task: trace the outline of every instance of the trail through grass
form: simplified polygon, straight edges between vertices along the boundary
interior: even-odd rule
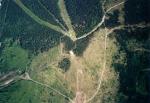
[[[43,20],[37,16],[29,9],[19,0],[14,0],[15,3],[28,15],[35,21],[41,25],[45,26],[56,31],[61,33],[66,34],[66,32],[58,26],[52,24],[48,22]]]
[[[60,9],[60,13],[62,18],[67,26],[69,30],[68,33],[69,31],[69,35],[73,40],[76,39],[76,34],[73,28],[71,20],[69,15],[67,11],[67,9],[65,5],[65,1],[63,0],[59,0],[58,5]]]

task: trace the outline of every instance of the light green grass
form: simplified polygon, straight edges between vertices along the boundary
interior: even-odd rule
[[[68,32],[70,37],[73,39],[77,38],[76,37],[76,34],[73,28],[73,26],[69,15],[67,11],[66,4],[65,6],[65,1],[63,0],[59,0],[58,3],[58,4],[60,11],[61,16],[63,20],[67,26],[69,30]]]
[[[37,70],[41,68],[42,70],[42,68],[46,68],[47,66],[48,65],[49,65],[54,62],[57,61],[58,57],[60,56],[59,52],[59,48],[57,47],[53,47],[55,48],[52,48],[49,50],[45,52],[39,54],[35,57],[33,59],[31,65],[31,69],[34,69],[32,70],[36,69]]]
[[[59,56],[59,51],[58,47],[54,47],[56,48],[53,48],[46,52],[41,53],[35,57],[33,59],[30,66],[31,71],[30,73],[32,78],[36,80],[40,81],[44,83],[44,82],[48,84],[51,84],[56,81],[57,78],[56,77],[58,74],[59,73],[57,68],[53,68],[52,65],[53,64],[56,62],[57,64],[60,54]]]

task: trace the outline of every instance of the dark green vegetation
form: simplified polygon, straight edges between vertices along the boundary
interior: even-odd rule
[[[150,31],[149,30],[150,28],[141,29],[139,28],[134,29],[136,30],[126,31],[127,30],[117,31],[117,32],[116,36],[119,44],[117,45],[121,48],[120,49],[115,57],[114,55],[114,62],[113,64],[116,69],[117,72],[119,72],[120,78],[120,89],[119,94],[121,94],[121,99],[120,97],[119,103],[120,103],[120,101],[128,103],[147,103],[149,102],[148,97],[149,99],[149,71],[145,70],[149,68],[149,53],[150,53],[148,44],[149,40]]]
[[[70,62],[68,58],[64,58],[59,62],[59,66],[62,70],[63,68],[64,73],[65,72],[69,69],[70,65]]]
[[[122,54],[123,55],[117,56],[114,58],[121,58],[125,56],[125,60],[120,63],[115,63],[117,60],[115,59],[114,66],[119,73],[120,75],[120,89],[119,93],[121,93],[121,99],[118,103],[148,103],[150,102],[149,97],[150,99],[150,71],[148,70],[147,70],[150,66],[150,27],[147,27],[142,29],[137,27],[138,28],[126,28],[122,30],[118,31],[116,31],[116,37],[118,41],[118,46],[120,46],[120,50],[117,55]],[[129,0],[129,2],[125,3],[125,24],[137,24],[142,22],[146,25],[150,22],[149,17],[150,19],[150,14],[149,10],[150,2],[147,0]]]
[[[22,11],[14,2],[10,0],[9,3],[8,9],[6,13],[8,13],[7,14],[6,18],[3,17],[5,16],[1,16],[1,22],[3,23],[4,29],[1,31],[2,35],[1,40],[3,40],[7,37],[8,37],[19,40],[22,47],[26,49],[28,49],[34,52],[35,53],[46,50],[58,44],[59,40],[60,34],[53,31],[48,28],[46,28],[38,24]],[[2,7],[0,12],[2,12],[1,15],[3,14],[4,15],[5,13],[7,2],[6,0],[4,3],[5,6]],[[5,19],[5,22],[3,22],[4,20]]]
[[[11,39],[7,39],[4,43],[4,47],[2,51],[1,50],[0,63],[0,68],[1,72],[6,72],[11,71],[17,69],[18,69],[22,71],[26,69],[27,65],[28,65],[30,60],[28,56],[28,52],[20,47],[18,44],[17,46],[17,42],[13,43]]]
[[[76,31],[78,35],[79,36],[84,33],[87,32],[88,32],[99,22],[101,17],[102,17],[103,12],[102,12],[100,0],[93,0],[95,1],[89,0],[66,0],[66,5],[69,13],[72,19],[73,24]]]
[[[11,85],[11,86],[2,90],[0,90],[0,103],[64,103],[68,102],[68,100],[61,96],[55,93],[55,92],[50,89],[40,86],[28,81],[20,81],[16,83]],[[53,86],[54,87],[57,89],[58,89],[64,93],[65,93],[65,89],[64,91],[62,87],[60,87],[60,84],[56,83],[54,83]]]
[[[0,11],[0,72],[6,72],[14,70],[19,70],[23,71],[30,66],[30,64],[34,61],[33,57],[39,56],[39,53],[43,53],[56,46],[59,45],[61,34],[50,29],[40,25],[33,20],[27,15],[11,0],[3,0],[3,5]],[[119,51],[114,55],[112,65],[117,73],[119,73],[119,90],[115,99],[116,103],[149,103],[150,93],[150,31],[149,27],[144,28],[132,27],[120,29],[109,36],[109,38],[116,38],[117,42],[116,43],[119,49]],[[0,103],[67,103],[68,100],[54,92],[50,89],[37,85],[31,82],[25,81],[20,81],[0,91]],[[72,21],[74,28],[78,35],[78,36],[82,34],[91,30],[101,19],[103,13],[102,12],[101,4],[99,0],[65,0],[66,5]],[[135,24],[142,23],[146,25],[150,22],[150,12],[149,14],[150,6],[150,2],[147,0],[129,0],[124,4],[124,9],[114,10],[113,12],[109,13],[106,22],[106,27],[111,28],[115,26],[129,24]],[[46,6],[47,9],[43,8],[36,0],[22,0],[25,5],[32,11],[37,15],[43,19],[53,24],[59,25],[51,18],[53,17],[49,15],[47,10],[51,11],[60,21],[64,24],[60,16],[59,10],[57,6],[57,0],[40,0],[42,4]],[[87,38],[77,41],[77,48],[74,50],[76,54],[82,56],[82,54],[88,45],[89,41],[93,36],[93,34]],[[65,72],[69,69],[70,61],[66,58],[59,62],[59,66]],[[68,37],[64,37],[62,41],[65,45],[67,51],[71,49],[75,45]],[[54,78],[54,82],[50,85],[61,91],[67,95],[69,95],[62,85],[56,82]],[[42,65],[49,64],[49,60],[47,63],[47,58],[38,58],[36,62],[37,63],[37,67]],[[51,70],[47,72],[53,72],[50,67],[44,67],[44,69],[40,71],[36,71],[33,77],[38,79],[39,75],[35,74],[40,72],[45,73],[44,70]],[[113,96],[104,101],[103,99],[103,103],[110,103],[114,100]],[[117,1],[106,0],[107,2],[106,8],[112,3],[117,3]],[[48,54],[52,59],[54,54]]]

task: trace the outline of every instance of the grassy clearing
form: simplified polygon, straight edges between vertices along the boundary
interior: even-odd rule
[[[59,49],[60,48],[57,47],[53,48],[46,52],[41,53],[32,60],[31,67],[30,65],[31,70],[30,74],[33,79],[45,84],[49,85],[58,90],[59,91],[61,91],[63,93],[67,93],[67,96],[69,92],[69,96],[71,96],[70,91],[72,90],[68,89],[68,84],[64,79],[63,71],[62,70],[57,68],[57,65],[56,67],[54,66],[53,65],[58,63],[60,58]]]
[[[31,70],[31,77],[35,79],[36,80],[43,82],[47,84],[54,84],[52,83],[56,82],[57,78],[57,75],[60,74],[58,70],[57,69],[52,67],[52,64],[58,61],[59,57],[59,54],[58,47],[54,47],[56,48],[53,48],[47,52],[41,53],[37,56],[33,58],[30,68]]]
[[[105,30],[103,29],[101,29],[94,33],[95,37],[91,39],[90,43],[86,50],[84,52],[82,57],[78,57],[70,58],[71,64],[70,69],[65,73],[66,77],[66,79],[69,83],[69,85],[72,91],[76,92],[77,90],[77,74],[78,70],[82,71],[82,73],[79,73],[78,76],[79,79],[78,84],[80,91],[84,92],[87,100],[97,91],[97,88],[99,84],[99,79],[101,75],[102,70],[104,61],[104,55],[105,49],[104,45],[105,35]],[[113,101],[117,93],[117,88],[119,84],[118,81],[118,74],[117,74],[112,66],[112,60],[114,55],[118,50],[118,49],[115,43],[115,38],[112,38],[107,40],[107,44],[106,61],[107,59],[106,66],[106,70],[104,71],[104,75],[102,79],[102,85],[95,98],[91,101],[89,102],[94,103],[99,103],[100,101],[103,102],[103,99],[99,99],[101,98],[105,98],[107,101],[109,97],[110,99],[111,100],[107,103],[115,103],[115,101]]]
[[[69,100],[63,97],[52,90],[48,88],[41,86],[29,81],[20,81],[1,91],[0,92],[0,103],[68,103]],[[57,68],[52,67],[51,64],[57,62],[59,59],[59,51],[58,47],[55,47],[46,52],[41,53],[35,57],[33,57],[33,59],[31,63],[31,69],[30,74],[31,78],[37,81],[48,85],[53,88],[54,88],[59,91],[70,97],[73,97],[73,93],[68,88],[68,86],[66,82],[64,81],[62,72]]]
[[[90,77],[88,78],[86,78],[84,84],[85,82],[85,85],[84,85],[86,89],[84,90],[87,95],[87,98],[89,98],[96,92],[96,88],[97,88],[99,82],[99,78],[101,75],[102,70],[104,61],[104,55],[105,49],[104,45],[105,37],[105,30],[103,29],[101,29],[94,33],[95,37],[91,40],[90,44],[86,50],[83,55],[84,59],[83,60],[85,63],[87,73],[86,71],[85,75]],[[93,103],[101,102],[99,101],[104,102],[102,98],[106,98],[104,99],[109,100],[108,98],[110,98],[110,101],[105,103],[115,103],[115,100],[114,100],[117,93],[117,88],[119,84],[118,81],[118,75],[115,71],[115,70],[112,66],[113,60],[112,62],[113,57],[118,50],[118,48],[116,44],[114,43],[116,42],[115,38],[109,38],[107,39],[106,64],[106,68],[104,71],[104,73],[102,79],[102,85],[96,96],[91,102],[91,103],[95,102]],[[86,84],[87,84],[91,84],[87,86]],[[91,81],[90,83],[88,82]],[[90,91],[87,91],[88,90]]]
[[[61,16],[67,26],[69,30],[68,32],[70,36],[69,37],[73,38],[73,41],[76,37],[76,34],[73,28],[73,27],[70,16],[69,15],[67,11],[67,9],[65,5],[65,1],[63,0],[59,0],[58,3],[58,4],[60,11]]]
[[[49,65],[56,62],[59,58],[60,54],[59,53],[59,48],[58,47],[54,47],[54,48],[48,50],[48,51],[41,53],[40,53],[36,56],[33,58],[31,65],[31,69],[34,69],[32,70],[36,69],[37,69],[37,70],[41,68],[45,68]]]

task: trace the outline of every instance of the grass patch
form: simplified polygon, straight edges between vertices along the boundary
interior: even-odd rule
[[[30,66],[32,70],[41,70],[43,67],[43,69],[48,67],[48,66],[56,61],[57,61],[57,60],[59,56],[59,48],[57,47],[55,47],[46,52],[40,53],[36,56],[34,57],[32,61],[31,66]]]

